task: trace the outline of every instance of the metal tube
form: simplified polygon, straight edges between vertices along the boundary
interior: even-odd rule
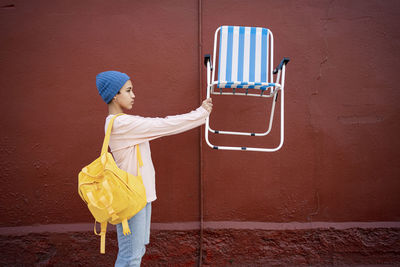
[[[274,49],[273,42],[274,44],[273,40],[274,41],[272,32],[269,29],[268,31],[270,38],[270,44],[271,48],[270,53],[270,79],[267,80],[273,82],[273,64],[274,60],[273,62]],[[273,87],[272,89],[271,87],[271,95],[272,93]]]
[[[217,95],[230,95],[247,96],[251,96],[260,97],[269,98],[275,96],[270,94],[266,95],[262,95],[262,96],[259,94],[247,94],[247,95],[244,93],[240,93],[236,92],[235,94],[228,92],[221,92],[223,93],[217,92],[213,92],[210,94]]]

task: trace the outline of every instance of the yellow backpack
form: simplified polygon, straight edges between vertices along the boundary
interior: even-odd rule
[[[138,177],[118,168],[113,158],[112,154],[108,152],[108,148],[111,131],[114,120],[117,116],[123,115],[123,113],[114,116],[111,120],[107,129],[102,148],[100,157],[82,169],[79,174],[78,179],[79,183],[78,188],[79,195],[87,205],[95,220],[94,233],[101,236],[100,249],[101,254],[105,254],[105,237],[108,222],[114,225],[122,223],[123,231],[123,235],[131,234],[127,220],[139,212],[147,203],[145,189],[140,172],[139,165],[143,165],[139,149],[139,145],[136,145],[138,162],[137,161]],[[96,233],[96,221],[101,223],[101,234]]]

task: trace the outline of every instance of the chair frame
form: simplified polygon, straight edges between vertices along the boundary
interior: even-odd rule
[[[273,74],[277,74],[275,83],[270,83],[265,91],[269,91],[269,94],[264,94],[264,90],[260,89],[251,89],[253,88],[246,89],[246,93],[240,92],[236,92],[236,88],[231,88],[232,92],[223,92],[221,87],[218,93],[213,90],[218,84],[218,80],[215,80],[215,64],[216,60],[212,61],[210,55],[205,55],[205,60],[204,62],[207,68],[207,98],[209,98],[211,94],[218,95],[229,95],[252,96],[271,98],[273,99],[271,109],[268,129],[264,132],[258,133],[227,131],[214,130],[210,127],[209,118],[208,116],[206,120],[205,135],[205,139],[208,145],[213,149],[228,150],[254,151],[263,152],[274,152],[278,150],[283,146],[284,140],[284,86],[286,65],[290,59],[288,58],[284,58],[279,65],[279,66],[272,71],[273,61],[273,33],[268,29],[270,48],[268,52],[270,57],[268,82],[273,80]],[[273,148],[240,147],[228,146],[217,146],[212,144],[209,140],[209,132],[216,134],[238,135],[249,136],[265,136],[269,134],[272,128],[275,106],[279,93],[281,90],[280,97],[281,101],[280,122],[280,141],[279,145]],[[218,34],[221,28],[220,26],[216,31],[214,37],[214,45],[213,58],[216,59]],[[248,90],[257,90],[262,92],[260,93],[248,93]]]

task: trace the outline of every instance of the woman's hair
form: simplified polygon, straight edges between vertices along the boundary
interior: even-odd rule
[[[112,99],[106,104],[111,104],[111,103],[113,99]],[[118,91],[117,94],[120,94],[120,91]]]

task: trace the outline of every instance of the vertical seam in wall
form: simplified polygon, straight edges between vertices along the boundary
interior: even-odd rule
[[[203,203],[203,183],[204,173],[203,150],[202,141],[203,137],[202,130],[204,126],[200,127],[199,154],[200,167],[199,178],[199,189],[200,197],[199,201],[200,223],[200,227],[199,248],[199,252],[198,267],[202,266],[203,234],[203,208],[204,210]],[[202,20],[202,1],[198,0],[198,64],[199,86],[199,99],[200,105],[203,99],[202,92],[202,26],[201,28]]]

